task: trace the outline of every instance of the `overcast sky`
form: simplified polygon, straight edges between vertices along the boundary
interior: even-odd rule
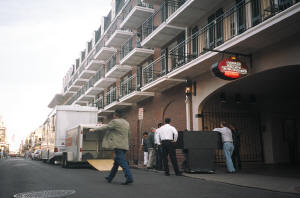
[[[107,15],[110,9],[111,0],[0,0],[0,114],[4,121],[7,131],[8,140],[11,141],[14,133],[17,144],[31,132],[38,128],[46,119],[51,110],[47,107],[55,94],[62,92],[62,82],[63,78],[70,67],[74,63],[76,58],[79,58],[80,51],[84,50],[86,46],[86,42],[92,38],[93,33],[100,25],[101,16]],[[16,144],[12,146],[16,149]]]

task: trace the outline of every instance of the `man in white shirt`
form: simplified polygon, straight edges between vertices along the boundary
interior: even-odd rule
[[[168,162],[168,155],[170,156],[171,162],[174,169],[175,173],[177,176],[181,176],[181,172],[180,172],[177,164],[176,153],[176,149],[174,148],[174,144],[177,140],[178,136],[178,132],[177,132],[176,128],[170,125],[171,120],[170,118],[166,118],[165,121],[165,125],[161,126],[159,130],[159,139],[161,140],[162,150],[163,163],[164,167],[165,175],[168,176],[170,175],[169,171]]]
[[[212,130],[221,133],[222,138],[224,155],[225,155],[227,169],[229,173],[235,173],[235,169],[233,165],[231,157],[234,149],[232,136],[232,132],[231,131],[227,126],[226,122],[222,121],[220,125],[222,127],[220,128],[216,128]]]

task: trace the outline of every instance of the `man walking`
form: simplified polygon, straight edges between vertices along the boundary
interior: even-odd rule
[[[126,180],[123,184],[126,185],[132,183],[133,183],[133,179],[128,163],[125,158],[126,154],[126,153],[129,149],[129,140],[130,128],[129,124],[126,120],[121,118],[121,113],[118,109],[114,113],[114,119],[107,124],[108,125],[103,125],[100,127],[93,129],[96,131],[106,131],[106,133],[103,139],[102,146],[103,148],[114,149],[115,154],[114,163],[109,175],[109,176],[105,177],[106,181],[110,183],[113,179],[118,171],[118,167],[121,166],[123,170]]]
[[[170,125],[171,120],[170,118],[166,118],[165,121],[165,125],[161,126],[159,132],[159,137],[161,141],[162,149],[163,164],[164,166],[165,175],[168,176],[170,175],[169,171],[168,162],[168,156],[170,156],[171,162],[176,175],[179,176],[181,176],[181,172],[179,170],[176,157],[176,151],[174,147],[174,143],[177,141],[178,135],[176,128]]]

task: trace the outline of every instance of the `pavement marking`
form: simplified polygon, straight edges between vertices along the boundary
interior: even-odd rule
[[[35,191],[29,192],[19,193],[13,196],[15,198],[48,198],[63,197],[74,194],[77,192],[74,190],[47,190],[45,191]]]

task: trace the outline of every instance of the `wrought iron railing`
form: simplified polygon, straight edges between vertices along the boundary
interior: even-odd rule
[[[117,88],[115,87],[113,88],[112,88],[107,92],[106,93],[106,105],[108,105],[114,102],[115,101],[117,101]]]
[[[104,107],[104,97],[102,94],[95,102],[95,106],[99,109],[103,109]]]
[[[105,41],[103,37],[101,40],[96,43],[95,48],[95,54],[99,52],[101,49],[101,48],[105,46]]]
[[[120,83],[120,98],[121,98],[135,91],[139,90],[140,87],[138,87],[138,79],[136,75],[133,75],[124,80]]]
[[[143,86],[144,86],[149,83],[153,81],[166,74],[167,72],[166,67],[167,67],[166,63],[167,64],[166,60],[166,55],[163,55],[157,59],[156,60],[145,67],[143,69]]]
[[[133,41],[135,37],[131,37],[121,46],[120,57],[121,60],[130,52],[134,49],[134,46],[133,46],[135,43]]]
[[[106,73],[108,73],[116,64],[116,54],[115,54],[108,60],[107,65],[107,69]]]
[[[166,19],[170,17],[174,12],[186,2],[186,0],[176,0],[178,1],[171,0],[167,0],[163,2],[159,9],[155,10],[157,11],[151,15],[142,25],[142,40],[143,40],[147,37],[161,24],[166,21]]]

